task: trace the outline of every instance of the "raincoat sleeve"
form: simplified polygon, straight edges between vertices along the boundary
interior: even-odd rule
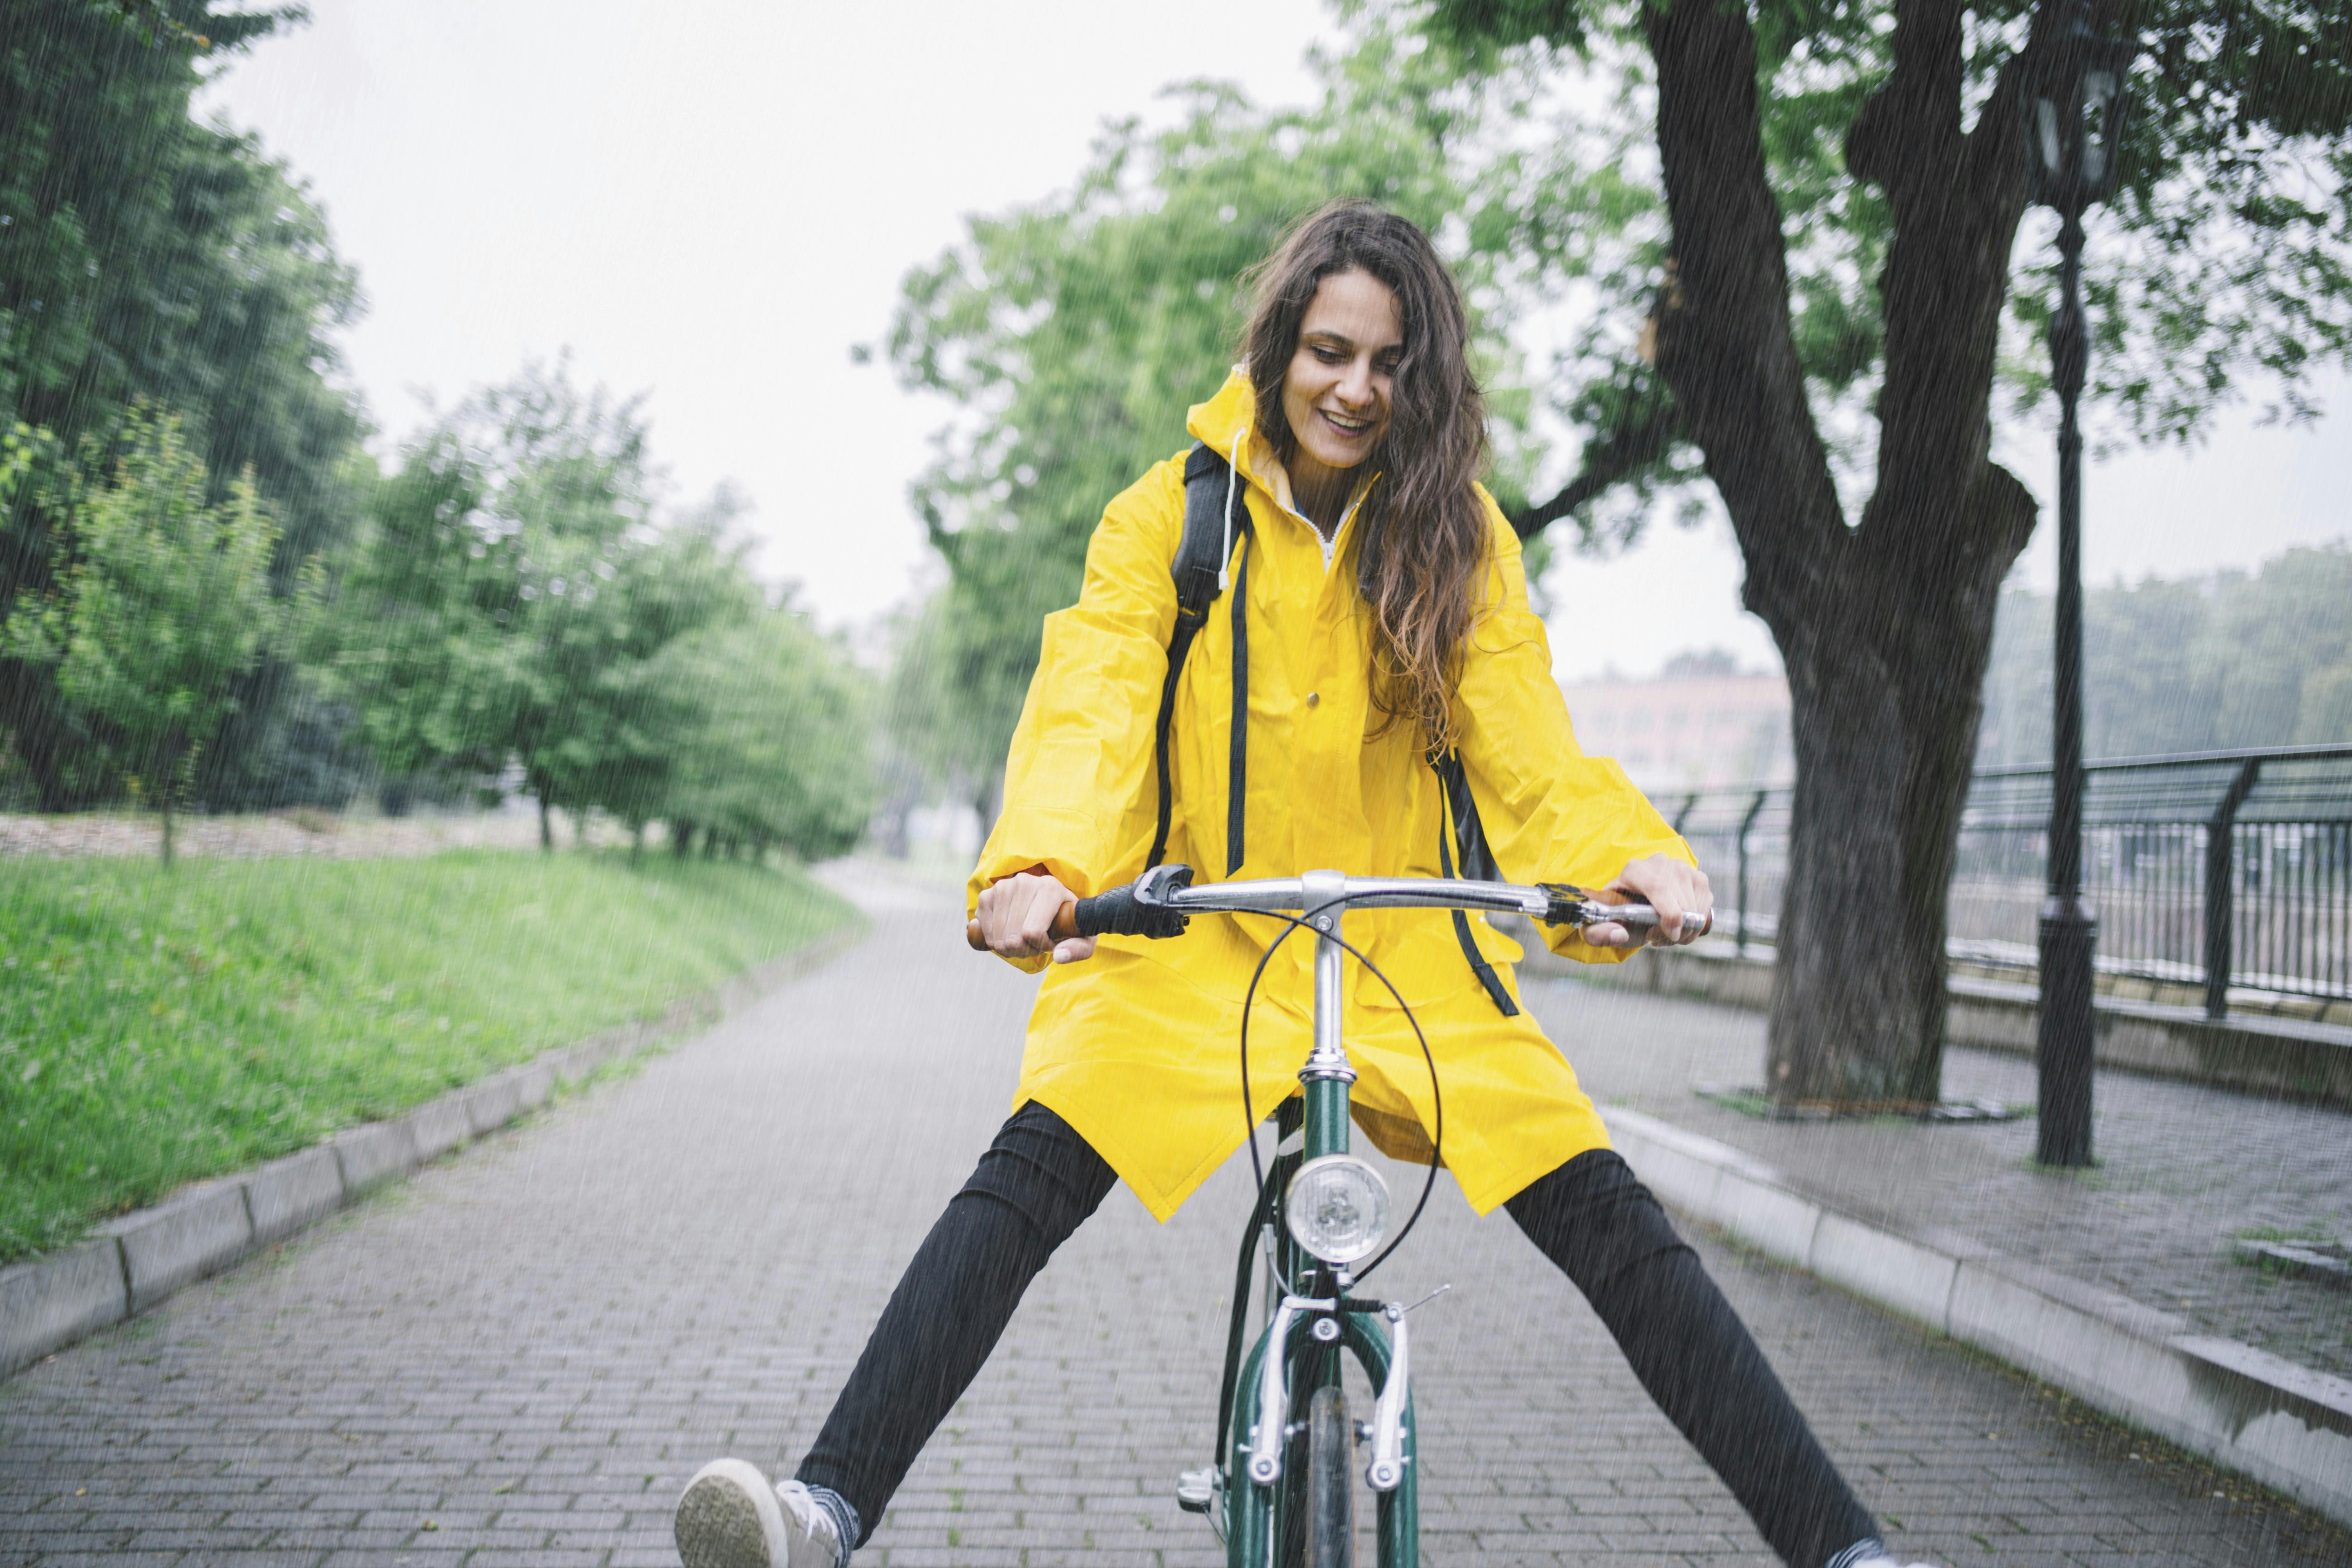
[[[1561,881],[1595,889],[1613,879],[1630,862],[1657,852],[1696,865],[1690,850],[1612,759],[1585,756],[1576,741],[1562,692],[1554,678],[1546,629],[1528,604],[1519,541],[1490,497],[1480,491],[1496,542],[1486,592],[1488,610],[1474,628],[1464,658],[1460,683],[1461,751],[1486,836],[1502,876],[1517,882]],[[1597,949],[1566,927],[1544,929],[1547,943],[1562,955],[1588,962],[1618,962],[1636,950]]]
[[[1040,656],[1007,758],[1003,807],[967,886],[968,915],[982,890],[1002,878],[1041,866],[1081,898],[1129,881],[1143,870],[1157,817],[1153,732],[1177,608],[1171,568],[1185,505],[1181,458],[1159,465],[1111,502],[1090,542],[1078,604],[1045,617]],[[1009,961],[1032,973],[1047,967],[1048,956]]]

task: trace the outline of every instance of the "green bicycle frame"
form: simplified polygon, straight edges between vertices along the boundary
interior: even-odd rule
[[[1218,1464],[1180,1477],[1179,1505],[1222,1521],[1231,1568],[1274,1568],[1278,1547],[1304,1534],[1307,1481],[1292,1424],[1321,1389],[1339,1384],[1345,1353],[1354,1355],[1379,1391],[1367,1480],[1377,1493],[1379,1568],[1418,1568],[1416,1419],[1412,1402],[1409,1339],[1402,1308],[1349,1299],[1350,1273],[1310,1258],[1288,1234],[1282,1198],[1302,1163],[1349,1151],[1349,1085],[1356,1079],[1341,1038],[1343,1013],[1341,915],[1348,907],[1506,912],[1550,924],[1655,924],[1657,912],[1647,904],[1612,901],[1563,883],[1530,886],[1451,878],[1355,878],[1323,869],[1297,877],[1192,886],[1190,868],[1165,864],[1147,872],[1129,895],[1140,908],[1186,912],[1303,913],[1301,923],[1315,932],[1313,1043],[1296,1102],[1286,1098],[1276,1112],[1283,1139],[1298,1131],[1302,1147],[1275,1158],[1237,1264],[1220,1414],[1224,1425]],[[1263,1228],[1271,1230],[1266,1321],[1243,1361],[1246,1300]]]
[[[1270,1451],[1282,1458],[1279,1476],[1264,1483],[1252,1479],[1252,1462],[1265,1451],[1258,1442],[1267,1394],[1266,1358],[1278,1358],[1284,1422],[1300,1420],[1318,1389],[1340,1382],[1343,1351],[1355,1356],[1376,1391],[1387,1387],[1394,1346],[1389,1328],[1402,1323],[1397,1310],[1333,1311],[1296,1306],[1321,1284],[1332,1292],[1322,1300],[1343,1300],[1349,1274],[1327,1269],[1296,1243],[1282,1222],[1279,1196],[1300,1163],[1350,1149],[1349,1087],[1356,1078],[1341,1042],[1343,950],[1337,940],[1343,906],[1336,904],[1308,917],[1318,938],[1314,963],[1314,1046],[1300,1076],[1302,1110],[1296,1122],[1285,1114],[1280,1126],[1298,1125],[1304,1136],[1300,1150],[1276,1158],[1272,1173],[1274,1254],[1266,1321],[1246,1357],[1234,1387],[1222,1492],[1223,1532],[1230,1568],[1274,1568],[1277,1542],[1291,1538],[1290,1517],[1307,1508],[1305,1467],[1286,1434],[1276,1435]],[[1401,1414],[1401,1468],[1394,1487],[1377,1492],[1379,1568],[1418,1568],[1418,1516],[1415,1426],[1408,1370]],[[1337,1342],[1316,1336],[1318,1322],[1337,1321]],[[1315,910],[1314,883],[1326,874],[1309,874],[1307,909]],[[1333,876],[1332,897],[1345,884]],[[1267,1216],[1253,1213],[1254,1230]]]

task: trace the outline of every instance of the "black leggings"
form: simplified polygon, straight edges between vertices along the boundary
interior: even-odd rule
[[[1574,1158],[1506,1203],[1523,1232],[1585,1293],[1654,1399],[1727,1484],[1769,1543],[1794,1568],[1815,1568],[1878,1529],[1831,1463],[1745,1327],[1652,1196],[1613,1151],[1595,1150]],[[980,1370],[1032,1280],[1059,1245],[1097,1207],[1117,1179],[1109,1165],[1057,1114],[1032,1102],[1010,1119],[911,1260],[798,1476],[803,1482],[832,1488],[853,1504],[868,1536],[925,1443]]]

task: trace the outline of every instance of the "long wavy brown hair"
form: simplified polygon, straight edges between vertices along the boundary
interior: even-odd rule
[[[1391,426],[1368,464],[1381,478],[1360,506],[1357,570],[1360,592],[1374,616],[1372,700],[1383,717],[1375,736],[1411,721],[1433,752],[1451,747],[1456,734],[1453,702],[1462,648],[1477,614],[1476,595],[1491,557],[1492,538],[1473,485],[1486,458],[1483,397],[1468,363],[1468,323],[1456,285],[1426,235],[1412,222],[1366,201],[1342,199],[1306,217],[1254,274],[1256,300],[1241,344],[1255,395],[1256,426],[1286,466],[1298,447],[1284,411],[1283,389],[1307,310],[1324,278],[1360,269],[1389,287],[1398,300],[1403,337],[1402,356],[1392,374]]]

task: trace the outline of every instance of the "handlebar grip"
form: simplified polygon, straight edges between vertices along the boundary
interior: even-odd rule
[[[1168,894],[1190,885],[1193,874],[1189,867],[1171,864],[1155,867],[1134,882],[1062,905],[1048,931],[1055,942],[1075,938],[1113,934],[1161,938],[1179,936],[1186,928],[1189,917],[1166,903]],[[975,951],[990,951],[976,919],[967,921],[967,944]]]
[[[1655,907],[1643,903],[1630,903],[1619,906],[1607,906],[1607,911],[1600,920],[1612,921],[1631,928],[1651,928],[1661,924]],[[1704,914],[1698,931],[1694,934],[1686,932],[1684,940],[1693,940],[1709,933],[1713,929],[1714,914],[1711,909]]]
[[[1617,906],[1606,906],[1607,912],[1599,918],[1634,928],[1650,928],[1662,923],[1654,907],[1645,903],[1630,903]],[[1695,935],[1685,933],[1685,941],[1708,934],[1713,928],[1714,915],[1711,910],[1705,913],[1698,930]]]
[[[1076,901],[1073,910],[1076,934],[1089,937],[1107,933],[1163,939],[1183,933],[1190,917],[1164,903],[1167,893],[1190,883],[1192,872],[1182,866],[1156,867],[1136,881]]]

